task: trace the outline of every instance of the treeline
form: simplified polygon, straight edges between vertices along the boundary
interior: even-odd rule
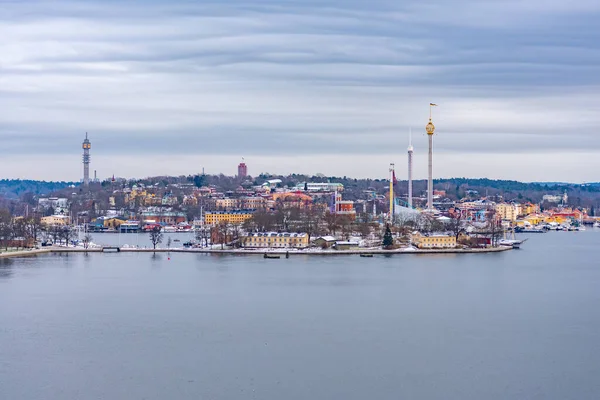
[[[7,179],[2,179],[0,182],[0,196],[10,199],[15,199],[26,193],[32,193],[38,195],[45,195],[68,187],[74,184],[73,182],[60,182],[29,180]]]

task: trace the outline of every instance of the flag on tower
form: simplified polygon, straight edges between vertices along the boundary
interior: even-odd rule
[[[397,185],[398,182],[395,175],[395,170],[393,170],[392,173],[393,181],[393,185]]]
[[[430,102],[430,106],[439,106],[437,104],[431,103]]]

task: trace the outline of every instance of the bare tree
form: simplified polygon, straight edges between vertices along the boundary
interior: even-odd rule
[[[63,240],[64,240],[66,246],[68,247],[74,233],[71,227],[69,226],[61,226],[59,230],[59,237]]]
[[[208,246],[208,242],[210,237],[210,230],[206,226],[202,226],[200,229],[196,230],[195,235],[195,237],[199,244],[203,246]]]
[[[457,213],[453,215],[452,215],[451,219],[446,225],[447,229],[452,232],[457,240],[460,234],[463,230],[462,214],[461,213]]]
[[[328,211],[328,212],[325,213],[324,218],[325,223],[330,234],[335,235],[340,226],[338,222],[337,215]]]
[[[496,214],[495,210],[491,210],[487,212],[486,218],[488,222],[487,224],[487,228],[490,241],[492,247],[496,247],[501,236],[502,236],[501,223]]]
[[[88,249],[90,244],[92,240],[92,235],[88,233],[86,233],[83,238],[82,241],[84,248],[85,249],[87,250]]]
[[[167,248],[170,249],[172,242],[172,238],[169,236],[167,240]]]
[[[156,250],[157,245],[161,243],[163,239],[163,235],[160,227],[156,226],[150,232],[150,240],[153,246],[153,249]]]
[[[13,221],[12,216],[8,210],[0,210],[0,239],[5,248],[8,249],[8,246],[12,238],[13,234]]]

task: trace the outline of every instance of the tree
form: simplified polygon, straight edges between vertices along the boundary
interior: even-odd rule
[[[160,227],[156,226],[150,232],[150,240],[153,246],[154,251],[155,250],[158,244],[162,243],[163,237],[163,235]]]
[[[59,232],[59,237],[63,240],[64,240],[66,246],[68,247],[74,233],[71,227],[69,226],[61,226]]]
[[[204,226],[203,225],[200,229],[196,230],[195,237],[199,244],[204,247],[204,246],[208,246],[208,242],[210,237],[210,229],[209,229]]]
[[[337,215],[328,211],[325,215],[324,218],[327,228],[329,233],[335,236],[336,233],[339,228],[338,220],[337,219]]]
[[[389,224],[386,224],[386,227],[385,232],[383,238],[383,242],[382,244],[385,249],[390,249],[393,245],[393,239],[391,230]]]
[[[167,248],[171,249],[170,248],[172,243],[172,239],[169,235],[167,242]]]
[[[368,237],[371,232],[371,227],[369,223],[365,221],[360,222],[356,223],[356,230],[360,233],[364,240]]]
[[[456,238],[457,240],[460,233],[463,229],[462,224],[462,215],[459,211],[453,215],[451,219],[446,225],[448,230],[452,232]]]
[[[92,235],[88,233],[86,233],[83,238],[82,241],[85,250],[86,248],[86,251],[89,247],[89,243],[90,244],[92,239]]]

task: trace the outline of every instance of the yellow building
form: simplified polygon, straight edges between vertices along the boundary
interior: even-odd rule
[[[539,213],[540,209],[539,210],[539,205],[530,203],[526,203],[521,205],[522,211],[521,210],[521,215],[527,215],[535,213]]]
[[[510,221],[516,221],[518,216],[521,214],[521,209],[520,205],[516,204],[498,203],[495,207],[496,215],[503,220]]]
[[[122,223],[127,222],[123,219],[114,217],[100,217],[94,222],[101,222],[104,227],[104,228],[111,229],[117,229]]]
[[[238,200],[236,199],[228,198],[224,198],[222,199],[217,199],[216,202],[216,206],[221,209],[228,209],[237,208],[238,206]]]
[[[42,217],[41,220],[41,224],[49,226],[56,226],[58,225],[63,226],[69,224],[70,220],[68,216],[58,215],[51,215],[53,216]]]
[[[415,233],[412,238],[413,242],[418,248],[423,249],[442,249],[455,248],[457,244],[455,236],[447,235],[436,235],[424,236],[419,233]]]
[[[306,248],[309,244],[309,239],[307,233],[291,233],[283,232],[285,233],[270,232],[268,233],[251,233],[242,239],[243,246],[253,248]]]
[[[241,224],[246,221],[252,218],[252,213],[244,211],[212,211],[204,214],[204,222],[209,225],[216,225],[223,222],[233,224]]]

